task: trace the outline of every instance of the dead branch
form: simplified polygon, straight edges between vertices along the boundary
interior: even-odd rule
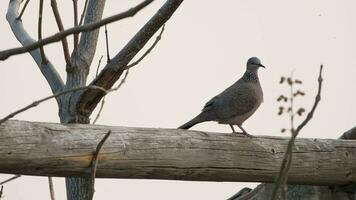
[[[313,105],[312,108],[305,119],[302,122],[296,129],[295,132],[292,128],[292,136],[288,143],[287,149],[284,155],[284,156],[279,174],[271,196],[271,200],[273,200],[277,199],[279,190],[284,188],[287,182],[289,170],[291,165],[293,152],[292,153],[295,140],[297,136],[301,130],[312,118],[318,104],[321,98],[322,78],[322,73],[323,65],[321,65],[320,68],[318,80],[318,91]]]
[[[105,104],[105,97],[103,97],[99,110],[92,124],[96,124],[97,120],[99,119],[102,112],[103,108]],[[116,91],[125,83],[129,73],[129,69],[127,69],[125,74],[123,78],[117,87],[113,88],[112,91]]]
[[[136,61],[132,63],[127,65],[125,68],[125,69],[129,69],[134,66],[136,65],[146,57],[154,48],[160,40],[164,31],[165,27],[165,25],[163,25],[161,29],[161,31],[154,42],[140,58]]]
[[[183,1],[184,0],[167,0],[166,2],[156,13],[135,35],[125,46],[118,54],[112,58],[110,63],[108,63],[100,73],[97,78],[92,81],[89,85],[97,85],[106,89],[110,89],[120,77],[129,63],[134,57],[145,45],[150,39],[166,22],[173,14]],[[96,106],[100,101],[102,99],[103,95],[93,91],[88,91],[83,92],[80,96],[80,99],[77,107],[80,114],[84,116],[90,116],[92,112]]]
[[[17,20],[18,14],[22,0],[10,0],[8,8],[6,18],[10,26],[12,31],[16,38],[21,44],[21,45],[26,46],[31,44],[36,41],[29,35],[25,29],[21,20]],[[39,49],[38,48],[29,52],[32,57],[35,61],[41,72],[46,79],[51,88],[52,92],[55,93],[62,91],[64,87],[63,81],[57,71],[48,59],[46,64],[42,61],[42,57]],[[58,103],[58,98],[57,101]]]
[[[93,192],[91,196],[93,197],[95,190],[95,181],[97,168],[98,162],[98,157],[101,149],[108,137],[110,136],[111,132],[112,131],[108,131],[98,144],[94,153],[93,156],[91,163],[91,184],[92,182],[91,188],[92,186],[91,191]]]
[[[4,186],[2,185],[1,184],[0,195],[0,199],[1,199],[3,194],[3,190]]]
[[[55,195],[53,183],[52,177],[49,176],[48,179],[50,194],[50,198],[51,200],[55,200]]]
[[[16,174],[18,175],[15,175],[12,177],[1,182],[0,181],[0,185],[4,185],[4,184],[16,179],[22,176],[20,174]]]
[[[21,17],[22,19],[22,15],[23,15],[26,8],[30,0],[27,0],[24,5],[22,10],[21,11],[19,15],[16,19],[18,20],[22,20]]]
[[[129,178],[208,181],[260,182],[274,182],[279,173],[280,166],[285,152],[289,138],[261,136],[252,138],[235,136],[228,133],[215,133],[169,129],[103,126],[84,124],[63,124],[32,122],[10,120],[0,126],[0,158],[0,173],[24,174],[45,176],[86,177],[90,179],[89,168],[94,150],[106,131],[111,130],[110,141],[105,143],[100,154],[100,163],[97,169],[97,178]],[[293,160],[288,177],[288,184],[333,185],[342,185],[356,182],[355,170],[356,160],[355,150],[356,140],[342,140],[303,138],[296,138]]]
[[[110,61],[110,54],[109,47],[108,36],[107,25],[103,26],[105,27],[105,38],[106,44],[107,58],[107,63],[111,62]]]
[[[72,34],[91,31],[105,25],[128,17],[131,17],[151,3],[154,0],[145,0],[145,1],[130,9],[126,11],[112,16],[101,20],[99,21],[71,28],[55,34],[53,35],[33,43],[25,45],[26,46],[6,50],[2,51],[0,51],[0,60],[5,60],[11,56],[20,54],[28,52],[51,43],[60,41],[63,38],[67,36]]]
[[[104,93],[106,94],[111,91],[106,91],[105,89],[95,86],[82,86],[84,87],[80,87],[71,89],[54,94],[41,99],[36,101],[16,111],[11,113],[5,117],[1,119],[0,120],[0,124],[1,124],[12,118],[18,114],[23,112],[31,108],[38,106],[39,104],[44,102],[53,98],[56,98],[63,95],[81,90],[92,89],[99,90]]]
[[[40,0],[39,10],[38,25],[38,40],[41,40],[42,38],[42,21],[43,5],[43,0]],[[42,61],[41,65],[42,64],[46,65],[47,63],[47,59],[46,59],[43,47],[42,45],[40,48],[40,50]]]
[[[74,27],[77,27],[78,25],[78,0],[72,0],[73,4],[74,16]],[[79,34],[80,33],[75,33],[77,34],[74,34],[73,44],[74,48],[73,47],[73,52],[76,52],[78,48]]]
[[[60,32],[64,31],[63,22],[62,24],[62,19],[61,19],[57,4],[56,0],[51,0],[51,5],[53,13],[54,14],[57,25],[58,28]],[[64,55],[64,57],[67,65],[70,65],[70,57],[68,45],[68,42],[65,36],[62,40],[61,39]]]
[[[79,25],[80,27],[83,23],[83,20],[85,15],[88,3],[88,0],[85,0],[84,8],[83,9],[80,20]]]

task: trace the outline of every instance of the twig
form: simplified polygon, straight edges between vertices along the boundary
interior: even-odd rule
[[[295,131],[293,129],[292,132],[292,136],[288,143],[287,149],[284,155],[279,175],[277,179],[271,196],[271,200],[276,200],[278,195],[278,192],[281,187],[285,187],[287,180],[290,167],[292,159],[292,152],[295,140],[300,131],[312,118],[317,106],[320,101],[321,97],[322,81],[323,81],[322,76],[323,65],[321,65],[320,68],[318,80],[318,91],[312,108],[306,117],[301,124],[297,127]]]
[[[38,25],[38,40],[40,41],[42,38],[42,21],[43,5],[43,0],[40,0],[39,10]],[[40,52],[42,60],[41,63],[43,64],[47,64],[47,62],[44,51],[43,46],[40,47]]]
[[[9,182],[22,176],[18,174],[16,175],[14,175],[14,176],[10,178],[5,180],[5,181],[0,182],[0,185],[4,185],[4,184]]]
[[[296,132],[299,133],[299,132],[312,118],[315,110],[317,106],[321,99],[321,95],[322,83],[323,80],[322,75],[323,65],[321,65],[320,68],[318,80],[318,92],[315,98],[315,101],[311,110],[308,114],[304,121],[297,127]]]
[[[160,40],[165,29],[165,25],[164,23],[161,29],[161,32],[159,34],[156,38],[154,42],[140,58],[136,61],[126,66],[125,69],[129,69],[134,66],[138,64],[141,61],[150,53]]]
[[[24,6],[19,15],[16,19],[18,20],[22,20],[21,17],[22,19],[22,15],[23,15],[26,8],[30,0],[27,0],[24,5]]]
[[[105,34],[106,44],[107,58],[107,63],[111,62],[110,61],[109,46],[108,40],[108,36],[107,25],[105,25]]]
[[[60,32],[62,32],[64,29],[63,25],[58,8],[56,0],[51,0],[51,5],[53,13],[54,14],[57,25]],[[64,55],[65,60],[67,65],[70,65],[70,56],[69,52],[68,43],[66,37],[65,37],[61,40],[62,42],[62,44]]]
[[[122,19],[133,16],[152,2],[154,1],[152,0],[145,0],[145,1],[130,9],[126,11],[106,18],[99,21],[71,28],[55,34],[46,38],[40,40],[31,44],[21,47],[0,51],[0,60],[5,60],[11,56],[20,54],[28,52],[50,43],[56,42],[61,40],[62,38],[72,34],[83,32],[86,32],[94,30],[102,26]]]
[[[0,120],[0,125],[9,119],[10,119],[17,115],[18,114],[23,112],[33,107],[35,107],[41,103],[50,99],[58,97],[68,93],[75,92],[81,90],[92,89],[96,89],[101,91],[105,93],[106,94],[112,91],[108,91],[100,87],[96,86],[82,86],[84,87],[79,87],[71,89],[54,94],[50,96],[48,96],[39,100],[35,101],[32,103],[14,112],[1,119]]]
[[[85,15],[88,3],[88,0],[85,0],[84,8],[83,9],[80,20],[79,25],[80,27],[83,23],[84,15]]]
[[[119,85],[109,90],[110,92],[115,91],[117,91],[120,87],[121,89],[121,86],[125,83],[127,78],[129,74],[129,69],[127,69],[123,78],[119,84]]]
[[[77,0],[73,0],[74,17],[74,27],[77,27],[78,25],[78,7]],[[73,52],[76,52],[78,48],[79,34],[80,33],[77,33],[73,35],[73,39],[74,37],[73,42],[74,43],[73,46],[74,44]]]
[[[123,78],[117,87],[114,88],[109,91],[116,91],[125,83],[129,73],[129,69],[127,69]],[[105,97],[103,97],[99,110],[93,122],[94,125],[100,117],[101,114],[105,103]]]
[[[99,72],[99,70],[103,56],[101,56],[98,63],[96,71],[96,76],[95,76],[96,78]]]
[[[0,200],[2,198],[3,192],[3,186],[4,188],[3,184],[1,187],[0,194]]]
[[[97,120],[100,118],[101,114],[102,111],[105,103],[105,97],[103,97],[103,99],[101,101],[100,107],[98,112],[92,124],[96,124]]]
[[[106,133],[106,134],[101,140],[98,144],[94,153],[93,156],[91,163],[91,184],[92,182],[91,189],[92,193],[91,196],[93,197],[95,189],[95,180],[97,167],[98,161],[98,157],[101,149],[103,145],[107,139],[110,135],[111,134],[111,130]]]
[[[51,200],[55,200],[55,195],[53,183],[52,177],[48,177],[49,187]]]

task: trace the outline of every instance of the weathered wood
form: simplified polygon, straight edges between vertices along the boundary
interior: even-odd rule
[[[49,176],[89,176],[92,154],[97,144],[108,131],[113,132],[104,145],[100,154],[97,172],[97,177],[116,178],[158,179],[205,181],[237,181],[260,182],[272,182],[277,175],[287,142],[287,138],[269,137],[264,136],[252,138],[220,133],[211,133],[173,129],[134,128],[91,125],[78,125],[70,124],[66,125],[46,123],[18,121],[8,121],[0,126],[0,173],[7,173]],[[356,141],[323,139],[297,139],[294,152],[294,157],[289,175],[289,183],[298,184],[328,185],[347,184],[356,182],[355,172],[356,160]]]

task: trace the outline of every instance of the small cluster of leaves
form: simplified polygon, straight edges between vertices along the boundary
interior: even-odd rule
[[[303,114],[306,110],[303,108],[299,108],[296,112],[292,113],[292,109],[289,105],[289,107],[285,107],[284,105],[278,107],[278,115],[283,115],[281,114],[287,113],[290,115],[295,115],[302,116]],[[299,96],[305,96],[305,92],[301,91],[302,90],[298,90],[291,95],[293,96],[288,97],[285,95],[281,94],[277,99],[277,101],[282,103],[286,103],[293,100],[293,102],[295,98]],[[298,79],[294,79],[291,77],[286,77],[282,76],[279,82],[281,84],[286,84],[290,87],[293,87],[293,85],[298,84],[300,84],[300,86],[303,82],[302,81]],[[284,128],[280,130],[283,133],[287,131],[288,130]]]
[[[305,96],[305,92],[298,90],[296,90],[298,91],[293,94],[294,96],[295,97],[299,95],[304,96]]]
[[[281,101],[287,102],[288,100],[288,98],[283,95],[280,95],[277,99],[278,102]]]
[[[298,84],[302,84],[302,81],[298,79],[292,80],[292,77],[284,77],[282,76],[279,82],[281,84],[283,84],[285,82],[289,85]]]

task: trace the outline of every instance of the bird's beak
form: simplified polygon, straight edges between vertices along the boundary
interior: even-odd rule
[[[264,65],[260,64],[258,65],[261,67],[266,68]]]

